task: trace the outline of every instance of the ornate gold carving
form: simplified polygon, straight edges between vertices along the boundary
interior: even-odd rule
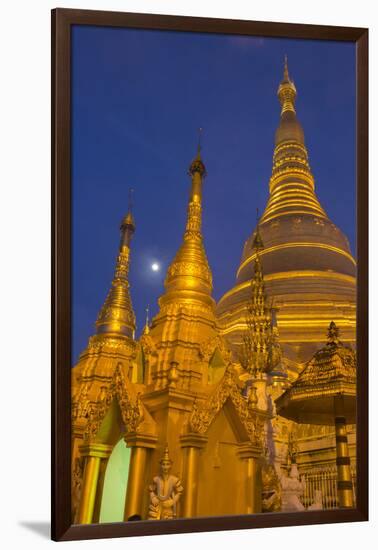
[[[123,422],[127,431],[136,432],[144,417],[139,394],[134,398],[128,379],[123,375],[121,364],[118,364],[113,377],[108,386],[102,386],[100,392],[99,400],[91,404],[89,408],[89,417],[84,436],[85,441],[93,440],[97,433],[113,399],[117,398],[120,408]]]
[[[156,355],[157,353],[157,349],[155,344],[152,338],[149,334],[143,334],[140,339],[139,342],[141,347],[146,355]]]
[[[129,339],[124,338],[120,337],[116,337],[105,334],[98,334],[90,337],[89,342],[87,348],[82,355],[85,355],[86,353],[93,354],[109,353],[118,352],[128,356],[135,356],[135,343]]]
[[[203,279],[207,282],[211,283],[212,279],[211,273],[209,267],[207,263],[194,263],[182,261],[177,261],[170,266],[168,272],[168,276],[169,278],[177,276],[188,275],[198,277]]]
[[[84,465],[84,457],[77,457],[74,462],[74,465],[72,479],[72,491],[71,495],[72,505],[72,519],[73,523],[76,523],[78,518],[77,518],[79,507],[82,490],[83,479]]]
[[[278,340],[278,332],[275,321],[275,315],[276,309],[272,306],[268,307],[261,261],[260,253],[264,248],[258,226],[254,235],[253,248],[255,256],[254,265],[254,274],[251,280],[251,293],[249,302],[247,306],[246,324],[247,328],[243,335],[243,344],[240,349],[239,356],[240,362],[245,370],[254,378],[265,372],[271,371],[281,361],[282,357],[281,349]]]
[[[79,386],[77,393],[73,398],[72,405],[72,417],[74,421],[80,417],[85,418],[88,416],[90,405],[90,401],[88,395],[90,384],[86,383]]]
[[[99,332],[120,333],[132,336],[135,326],[135,315],[132,306],[129,290],[129,284],[128,279],[130,250],[129,246],[122,246],[117,258],[114,276],[110,290],[97,318],[96,325]]]
[[[329,324],[328,335],[328,340],[327,344],[315,353],[313,357],[306,365],[293,385],[287,391],[293,398],[298,399],[311,398],[323,395],[331,395],[346,392],[354,395],[356,390],[356,355],[353,349],[342,344],[339,339],[339,329],[333,321]]]
[[[201,359],[206,362],[210,361],[215,351],[218,350],[225,364],[229,364],[231,360],[232,354],[225,341],[220,335],[217,335],[200,344],[199,353]]]
[[[172,361],[170,365],[170,368],[168,374],[168,385],[171,389],[175,389],[177,386],[179,382],[180,378],[180,374],[178,370],[178,363],[174,361]]]
[[[194,432],[202,434],[206,433],[218,413],[223,407],[227,399],[230,398],[246,430],[251,441],[258,446],[262,446],[263,430],[264,423],[254,410],[249,409],[245,399],[242,395],[239,386],[238,376],[231,365],[226,370],[225,374],[208,400],[200,406],[197,404],[197,400],[194,401],[191,415],[189,421],[189,429]]]
[[[193,237],[202,241],[201,227],[202,209],[200,202],[196,202],[190,201],[188,208],[188,215],[185,234],[184,237],[185,240],[189,239]]]
[[[273,465],[265,461],[262,470],[262,512],[276,512],[280,511],[281,507],[281,486],[278,475]]]

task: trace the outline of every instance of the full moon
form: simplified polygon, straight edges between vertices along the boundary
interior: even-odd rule
[[[152,263],[151,267],[152,271],[157,272],[158,270],[159,272],[160,266],[157,262],[153,262],[155,263]]]

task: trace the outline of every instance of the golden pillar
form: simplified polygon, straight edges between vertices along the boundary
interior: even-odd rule
[[[95,503],[92,520],[92,523],[99,523],[102,501],[103,493],[105,478],[106,471],[110,455],[106,458],[101,459],[98,478],[97,485],[97,489]]]
[[[344,409],[344,403],[343,396],[341,395],[334,398],[335,419],[336,445],[337,484],[338,499],[340,508],[351,508],[354,506],[353,497],[353,487],[351,473],[349,452],[348,445],[345,414]]]
[[[195,517],[197,512],[198,486],[199,455],[200,451],[205,445],[207,441],[207,437],[196,433],[190,433],[180,436],[181,446],[184,450],[183,483],[184,490],[183,497],[183,502],[182,517],[186,518]]]
[[[249,514],[260,513],[262,510],[262,484],[261,461],[261,449],[248,442],[239,445],[238,454],[243,463],[244,473],[245,498],[246,508],[245,513]]]
[[[88,524],[93,523],[93,516],[95,507],[101,461],[103,459],[108,459],[112,450],[112,446],[99,443],[91,443],[93,444],[82,445],[80,448],[81,455],[85,457],[85,467],[83,477],[83,487],[80,502],[78,522],[80,524]]]
[[[128,447],[131,447],[131,453],[125,504],[124,519],[126,522],[131,516],[138,515],[143,518],[143,500],[146,495],[146,470],[148,455],[148,450],[156,447],[156,436],[145,436],[134,433],[125,435],[125,441]]]

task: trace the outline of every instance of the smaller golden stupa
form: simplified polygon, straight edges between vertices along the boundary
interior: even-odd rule
[[[199,148],[189,168],[191,183],[186,223],[181,245],[167,270],[165,289],[159,300],[159,310],[139,339],[135,340],[135,318],[130,297],[128,277],[131,238],[136,228],[130,211],[121,225],[121,241],[113,281],[96,323],[96,334],[92,336],[72,373],[72,516],[75,523],[85,524],[101,522],[110,505],[104,496],[109,490],[109,478],[115,476],[113,459],[120,444],[128,463],[126,488],[116,512],[126,521],[138,519],[162,519],[261,512],[261,461],[264,445],[264,425],[270,416],[266,402],[259,394],[244,395],[244,368],[232,359],[231,352],[219,332],[212,293],[212,276],[206,254],[202,232],[202,187],[206,172]],[[265,380],[259,380],[260,395],[264,393]],[[112,485],[112,498],[118,494],[117,485]]]
[[[276,401],[276,406],[278,414],[296,422],[306,424],[329,425],[335,425],[336,435],[336,462],[338,473],[337,487],[338,487],[339,507],[353,507],[353,489],[351,475],[346,426],[355,422],[356,390],[356,359],[355,352],[350,348],[343,345],[339,339],[339,331],[336,325],[332,320],[328,330],[328,343],[314,355],[292,386],[285,391]]]

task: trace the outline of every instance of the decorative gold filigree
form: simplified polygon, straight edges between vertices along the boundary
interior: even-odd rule
[[[211,282],[212,280],[211,272],[207,263],[194,263],[182,261],[175,261],[170,267],[168,271],[168,277],[183,276],[181,275],[193,276],[201,278],[207,282]]]
[[[280,511],[281,507],[281,486],[278,475],[273,465],[265,461],[262,468],[262,512],[276,512]]]
[[[129,285],[128,278],[130,250],[128,246],[123,246],[117,258],[114,276],[111,287],[104,303],[99,313],[96,323],[97,329],[106,332],[118,332],[123,333],[124,329],[131,331],[131,334],[135,329],[135,315],[132,306],[129,290]]]
[[[225,363],[225,364],[229,364],[231,360],[232,352],[228,347],[224,339],[219,335],[217,335],[202,343],[199,350],[199,355],[203,361],[209,362],[215,351],[215,349],[219,351],[221,356]]]
[[[157,353],[157,349],[155,344],[152,338],[149,334],[143,334],[140,339],[139,342],[141,347],[143,351],[146,355],[156,355]]]
[[[256,413],[256,412],[249,408],[245,399],[242,395],[239,386],[238,377],[232,366],[228,366],[223,377],[208,401],[199,406],[196,399],[194,403],[188,426],[191,431],[202,434],[206,433],[218,413],[223,407],[227,399],[230,398],[248,434],[249,438],[255,445],[262,446],[263,432],[264,423]]]
[[[78,519],[78,513],[80,501],[82,490],[83,479],[84,465],[84,457],[77,457],[75,460],[72,475],[71,502],[72,500],[72,522],[76,523]]]
[[[120,407],[123,422],[127,431],[136,432],[144,417],[139,395],[134,396],[127,378],[123,374],[121,365],[119,364],[116,369],[113,378],[108,386],[102,386],[98,397],[98,401],[91,403],[89,408],[88,421],[84,434],[84,440],[93,440],[96,436],[103,420],[114,398],[116,398]]]
[[[201,232],[201,228],[202,208],[200,203],[191,201],[188,207],[188,214],[185,234],[183,239],[188,239],[191,235],[198,235],[202,238]],[[197,236],[194,237],[197,238]]]
[[[261,373],[272,370],[281,360],[282,356],[280,346],[278,342],[278,332],[274,322],[274,308],[268,306],[262,267],[260,256],[260,252],[264,247],[258,226],[257,225],[252,247],[255,252],[254,269],[254,274],[251,280],[251,294],[247,309],[246,321],[247,329],[243,335],[243,344],[240,349],[239,356],[240,362],[244,369],[254,377],[258,376]]]

